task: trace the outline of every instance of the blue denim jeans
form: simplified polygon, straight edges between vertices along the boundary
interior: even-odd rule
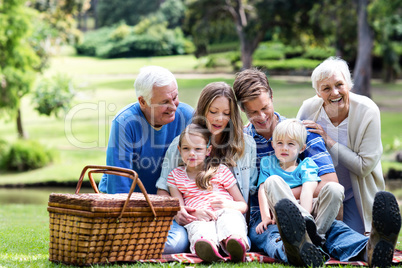
[[[335,220],[326,234],[326,240],[324,252],[341,261],[348,261],[353,259],[367,261],[363,258],[365,247],[369,238],[355,231],[342,222]],[[282,240],[280,240],[280,235],[276,225],[269,225],[263,234],[257,234],[255,228],[261,221],[260,211],[255,211],[250,214],[249,235],[250,239],[254,247],[261,251],[265,252],[268,256],[288,263],[284,249]]]
[[[186,229],[182,226],[178,224],[174,219],[173,222],[168,233],[168,235],[163,254],[169,254],[180,253],[189,252],[189,242]]]
[[[255,230],[257,226],[261,221],[261,216],[259,210],[254,211],[250,214],[249,233],[249,237],[253,246],[256,248],[255,250],[261,251],[265,253],[270,257],[288,263],[287,257],[285,253],[282,240],[280,238],[280,234],[277,225],[268,225],[267,229],[261,234],[257,234]]]
[[[367,237],[359,233],[352,229],[342,221],[335,220],[326,234],[325,251],[335,258],[341,261],[358,260],[368,261],[363,258],[365,248],[368,242],[369,237]]]

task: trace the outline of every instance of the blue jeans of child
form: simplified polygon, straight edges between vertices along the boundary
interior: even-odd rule
[[[189,242],[186,229],[182,226],[178,224],[174,219],[173,222],[168,233],[168,235],[163,254],[169,254],[180,253],[189,252]]]
[[[365,248],[369,238],[355,231],[342,222],[335,220],[326,234],[326,241],[324,251],[334,258],[343,261],[348,261],[358,256]],[[286,262],[288,262],[284,249],[283,243],[276,225],[269,225],[263,234],[257,234],[255,230],[256,227],[261,221],[260,211],[256,210],[250,215],[249,234],[250,239],[254,247],[261,251],[265,252],[268,256]],[[362,255],[360,260],[363,260]]]

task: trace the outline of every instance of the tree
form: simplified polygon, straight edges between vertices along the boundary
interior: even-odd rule
[[[375,33],[375,42],[377,49],[376,53],[382,58],[383,82],[394,82],[397,76],[401,71],[399,60],[400,56],[397,52],[397,47],[401,46],[402,34],[402,0],[375,0],[370,3],[368,9],[369,21],[370,21]]]
[[[293,24],[303,24],[303,18],[307,11],[311,9],[313,1],[305,0],[298,1],[276,0],[190,0],[186,2],[188,6],[187,21],[192,23],[189,28],[194,37],[201,34],[208,38],[209,33],[207,29],[200,33],[200,24],[207,28],[214,22],[221,20],[225,20],[225,17],[230,17],[236,31],[240,44],[241,59],[244,68],[250,68],[252,65],[252,56],[259,44],[265,37],[268,30],[275,31],[275,27],[281,27],[281,29],[291,29]],[[198,37],[201,42],[205,42],[205,39]]]
[[[353,92],[370,97],[371,95],[371,84],[370,82],[372,74],[372,50],[373,46],[374,34],[368,22],[368,14],[367,10],[368,4],[368,0],[358,0],[358,27],[357,31],[358,41],[357,57],[355,67],[353,73],[354,83]]]
[[[112,0],[114,1],[106,0],[97,0],[96,7],[96,27],[109,26],[124,21],[128,25],[132,26],[137,24],[144,16],[157,10],[162,2],[161,0],[149,0],[145,1],[141,0]]]
[[[357,22],[356,5],[355,1],[331,0],[320,0],[314,4],[313,8],[309,12],[310,20],[309,25],[305,27],[305,31],[309,31],[310,45],[327,46],[335,47],[336,55],[344,59],[349,62],[354,62],[356,55],[356,51],[357,41],[356,36]]]
[[[26,138],[26,134],[23,128],[22,121],[22,117],[20,107],[21,98],[28,93],[35,78],[35,68],[39,63],[39,59],[30,45],[27,40],[31,33],[30,23],[33,14],[30,9],[24,6],[25,0],[0,0],[0,7],[0,89],[1,93],[0,102],[0,110],[7,112],[12,117],[16,117],[17,129],[20,138]]]
[[[40,64],[36,67],[38,71],[42,73],[48,66],[50,58],[55,54],[56,48],[61,45],[74,43],[80,38],[80,31],[76,28],[74,16],[76,16],[81,12],[88,10],[90,7],[90,0],[65,0],[61,1],[57,0],[34,0],[27,2],[28,6],[38,11],[38,15],[33,17],[32,24],[35,25],[32,35],[28,39],[31,46],[35,51],[41,60]]]

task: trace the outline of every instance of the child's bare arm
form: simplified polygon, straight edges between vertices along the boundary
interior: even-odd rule
[[[176,222],[183,226],[197,219],[196,217],[189,214],[189,212],[195,212],[195,209],[185,206],[184,200],[181,192],[175,187],[170,187],[169,185],[169,191],[171,196],[179,199],[180,206],[181,208],[180,210],[175,217]]]
[[[313,200],[313,195],[316,188],[317,188],[318,182],[306,182],[304,183],[303,183],[301,192],[300,197],[300,205],[304,208],[310,213],[311,213]]]
[[[256,231],[258,235],[264,232],[268,225],[273,224],[275,224],[271,217],[270,210],[268,204],[268,200],[265,191],[264,187],[264,183],[261,183],[259,187],[258,194],[259,205],[260,209],[261,217],[261,223],[256,227]]]
[[[227,190],[229,193],[233,198],[235,202],[233,202],[234,207],[233,208],[238,210],[243,214],[247,212],[248,208],[248,206],[243,197],[237,185],[235,185],[228,189]]]

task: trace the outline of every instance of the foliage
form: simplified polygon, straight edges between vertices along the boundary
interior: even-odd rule
[[[316,66],[320,63],[321,63],[321,60],[306,59],[300,58],[291,58],[293,59],[275,60],[264,60],[266,61],[259,60],[255,60],[254,65],[264,69],[267,69],[269,71],[303,71],[312,72]]]
[[[8,147],[9,147],[7,142],[1,139],[0,140],[0,168],[1,170],[4,166],[5,158],[7,154],[9,149]]]
[[[181,27],[185,12],[186,8],[182,0],[165,0],[161,5],[159,10],[158,10],[156,15],[161,17],[162,21],[167,21],[169,25],[169,28],[173,29],[171,28]]]
[[[31,33],[31,26],[30,21],[32,14],[29,9],[24,6],[24,0],[15,0],[13,1],[4,1],[0,8],[0,89],[1,93],[0,100],[0,110],[7,111],[10,115],[15,116],[20,106],[20,101],[23,96],[28,93],[35,76],[35,72],[34,68],[38,65],[39,59],[30,45],[27,40]]]
[[[278,27],[283,30],[278,33],[292,32],[294,38],[298,32],[292,30],[302,28],[306,23],[306,18],[307,12],[311,7],[314,1],[308,0],[301,1],[265,0],[253,0],[249,1],[241,0],[201,0],[197,1],[193,0],[187,0],[188,8],[186,23],[186,27],[194,38],[193,40],[197,48],[198,56],[207,53],[206,49],[214,33],[211,29],[217,28],[221,21],[223,26],[231,24],[232,32],[228,31],[229,35],[235,30],[239,41],[243,68],[250,68],[252,64],[252,55],[259,44],[267,35],[272,36],[277,33]],[[221,28],[225,30],[228,28]]]
[[[35,21],[34,24],[39,23],[38,28],[34,30],[37,31],[37,35],[42,38],[36,41],[40,41],[50,43],[53,45],[68,44],[75,43],[80,36],[80,31],[77,30],[74,17],[80,13],[89,9],[90,7],[90,0],[65,0],[61,1],[57,0],[34,0],[27,2],[27,5],[40,12],[39,21]],[[43,25],[39,24],[45,24],[45,30]]]
[[[311,47],[307,48],[305,53],[302,54],[302,58],[312,59],[319,60],[323,61],[324,60],[331,56],[334,56],[335,54],[335,48],[329,47],[324,48],[320,47]]]
[[[78,53],[83,55],[94,56],[105,58],[126,57],[151,56],[172,55],[191,53],[193,50],[191,43],[185,38],[180,28],[168,29],[168,23],[165,21],[160,21],[155,16],[144,19],[134,27],[122,24],[111,27],[106,27],[90,32],[85,35],[83,43],[76,46]]]
[[[116,0],[112,1],[108,0],[98,0],[96,8],[97,26],[100,27],[107,26],[111,26],[117,23],[121,23],[123,21],[129,25],[133,26],[139,22],[146,16],[153,12],[157,11],[160,5],[161,1],[157,0],[149,0],[145,1],[141,0],[133,0],[129,1],[125,0]]]
[[[53,158],[52,152],[46,149],[39,143],[35,141],[31,140],[19,140],[10,146],[8,154],[4,158],[4,168],[8,170],[20,172],[39,168],[43,167],[51,162]]]
[[[37,12],[34,12],[35,15],[32,17],[33,25],[35,25],[33,32],[28,39],[29,44],[35,52],[39,59],[39,63],[35,66],[35,70],[39,72],[43,72],[47,67],[48,69],[50,62],[50,58],[55,54],[55,48],[58,41],[60,37],[58,30],[52,26],[49,22],[43,19],[43,15]]]
[[[50,78],[45,78],[38,83],[34,92],[32,100],[35,106],[35,109],[41,114],[49,116],[53,114],[57,117],[60,110],[67,111],[75,94],[73,85],[72,80],[68,75],[62,74],[57,74]]]
[[[356,4],[355,1],[329,0],[322,0],[315,3],[309,12],[308,27],[304,30],[301,31],[304,35],[303,39],[306,45],[310,46],[311,45],[321,47],[333,47],[335,50],[335,54],[350,62],[354,60],[356,56],[357,38],[356,34],[357,24]]]
[[[237,41],[234,41],[230,42],[224,42],[209,44],[207,48],[208,53],[212,53],[210,54],[217,53],[233,51],[238,51],[239,49],[239,42]]]
[[[385,82],[393,82],[401,72],[400,59],[401,55],[398,51],[398,47],[402,47],[402,4],[402,0],[392,0],[382,1],[374,0],[369,6],[369,19],[376,35],[376,41],[375,45],[377,48],[377,54],[382,57],[383,67],[383,78]]]
[[[274,42],[262,42],[256,50],[253,56],[253,59],[264,60],[279,60],[285,58],[285,47],[282,43]]]

